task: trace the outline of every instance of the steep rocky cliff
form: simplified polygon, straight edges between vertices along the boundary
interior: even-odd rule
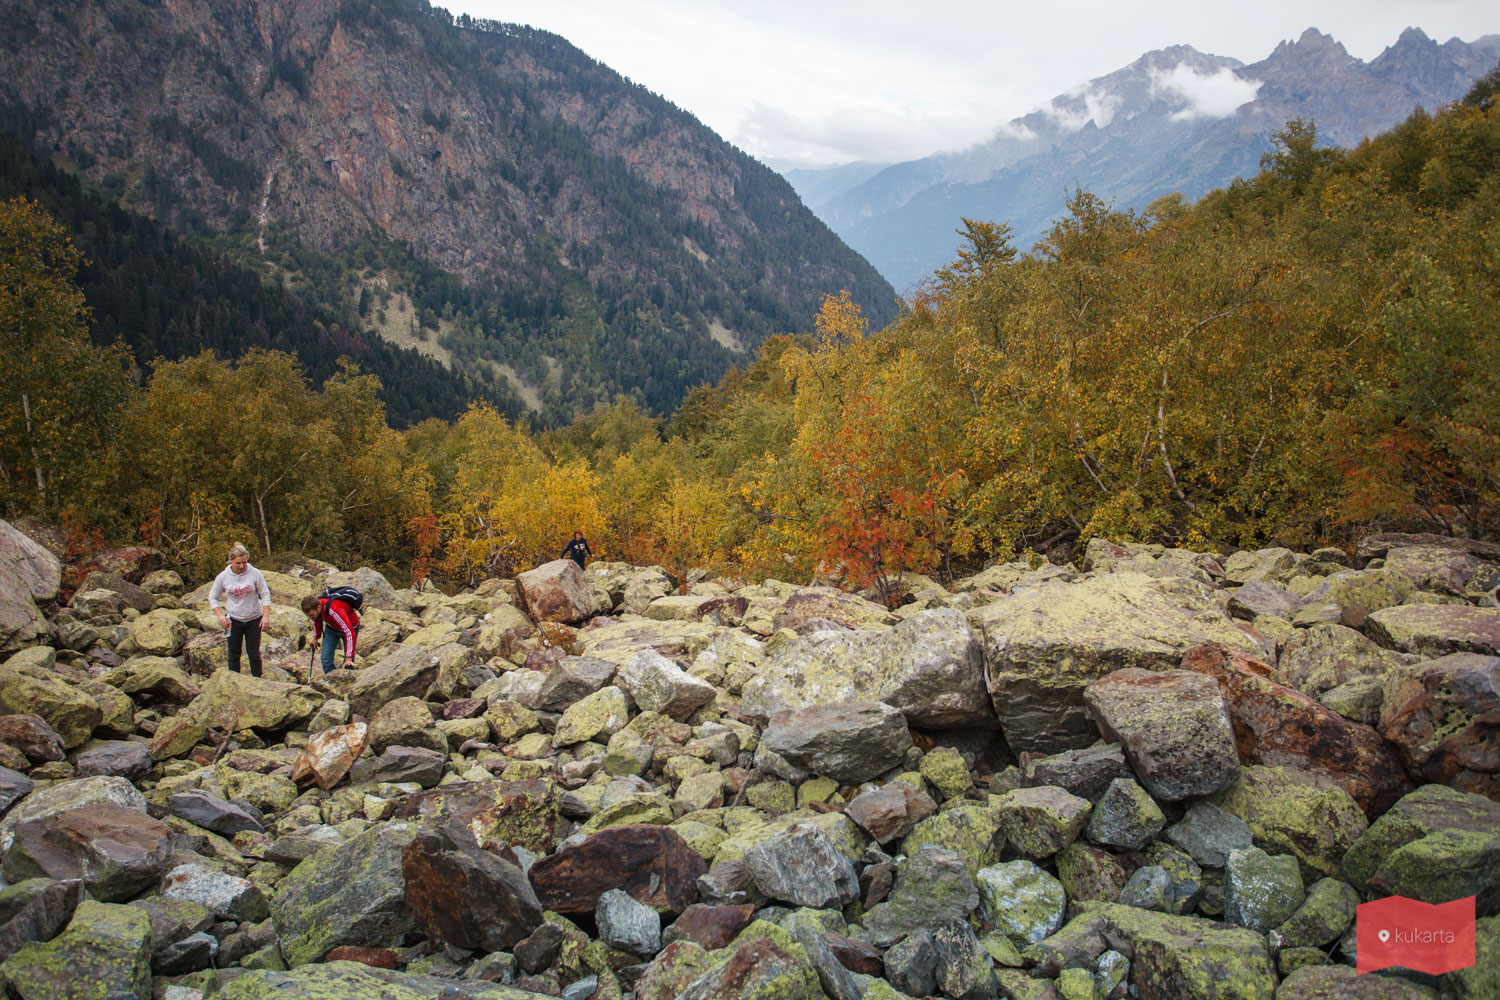
[[[288,246],[347,264],[340,291],[354,301],[379,268],[403,252],[460,280],[407,268],[405,291],[436,318],[447,307],[480,336],[466,356],[508,364],[541,389],[550,381],[558,407],[578,406],[617,389],[636,389],[655,407],[669,407],[685,386],[712,376],[771,332],[807,328],[820,296],[847,287],[878,321],[893,309],[891,288],[806,210],[781,178],[725,143],[689,115],[589,59],[561,38],[531,29],[452,18],[418,0],[173,0],[154,5],[114,0],[45,4],[5,0],[0,55],[0,106],[5,124],[43,151],[71,162],[134,206],[191,231],[235,234],[244,250],[287,266]]]

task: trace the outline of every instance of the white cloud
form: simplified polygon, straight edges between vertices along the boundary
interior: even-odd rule
[[[1152,93],[1175,97],[1187,102],[1187,106],[1171,114],[1172,120],[1190,120],[1198,118],[1221,118],[1229,115],[1242,105],[1254,100],[1262,82],[1257,80],[1243,79],[1226,67],[1211,75],[1201,74],[1187,64],[1180,64],[1171,70],[1152,72]]]
[[[1087,92],[1082,94],[1083,106],[1080,110],[1059,106],[1056,102],[1050,103],[1041,109],[1042,113],[1054,120],[1062,130],[1071,132],[1080,130],[1091,121],[1100,129],[1110,124],[1121,103],[1121,99],[1106,92]],[[1067,96],[1075,99],[1078,95],[1077,88]]]

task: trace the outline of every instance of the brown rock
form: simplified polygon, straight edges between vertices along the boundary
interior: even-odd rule
[[[387,948],[377,948],[354,946],[339,946],[330,950],[324,957],[323,962],[346,961],[354,961],[375,968],[388,969],[393,970],[397,968],[398,957],[395,951]]]
[[[903,781],[892,781],[878,788],[860,793],[845,808],[845,814],[880,843],[884,844],[908,835],[916,824],[936,811],[936,803],[925,791],[915,788]]]
[[[552,851],[559,817],[557,796],[551,784],[537,780],[519,781],[457,782],[405,796],[394,818],[438,821],[449,816],[467,826],[485,849],[501,845],[523,847],[539,855]]]
[[[30,713],[0,716],[0,742],[20,750],[32,764],[62,760],[65,755],[63,740],[60,735],[39,716]]]
[[[479,698],[452,699],[442,706],[442,718],[447,721],[462,719],[476,718],[482,715],[487,707],[487,700]]]
[[[1137,779],[1156,798],[1174,802],[1210,794],[1232,785],[1238,775],[1240,766],[1228,713],[1217,683],[1197,673],[1181,671],[1156,672],[1134,668],[1116,671],[1086,687],[1083,698],[1106,741],[1119,743]]]
[[[704,859],[672,828],[645,824],[617,826],[598,832],[576,846],[568,847],[538,861],[531,869],[531,879],[543,907],[565,914],[593,913],[600,895],[617,887],[653,909],[676,916],[697,899],[696,879],[708,870]]]
[[[850,971],[882,979],[886,973],[880,951],[867,942],[852,939],[831,931],[824,931],[822,937],[840,963]]]
[[[369,738],[372,751],[378,755],[391,746],[423,747],[444,753],[448,750],[447,739],[437,727],[427,703],[417,697],[407,696],[392,700],[380,707],[369,722]]]
[[[895,875],[895,864],[891,861],[881,861],[864,867],[859,876],[861,905],[867,910],[877,905],[886,899],[894,885]]]
[[[164,874],[172,859],[173,837],[168,826],[136,810],[109,803],[97,803],[22,822],[15,827],[13,840],[3,859],[4,875],[12,881],[35,877],[82,880],[91,897],[104,902],[128,899],[151,886]]]
[[[293,766],[292,779],[302,788],[314,783],[326,792],[339,782],[363,752],[368,742],[368,726],[363,723],[353,723],[318,732],[309,738]]]
[[[1500,655],[1500,608],[1482,608],[1463,605],[1431,605],[1417,604],[1386,608],[1371,614],[1366,623],[1365,633],[1385,648],[1436,657],[1455,652],[1472,652],[1488,655]]]
[[[432,939],[462,948],[498,951],[509,949],[534,931],[542,922],[542,912],[535,893],[519,867],[480,849],[471,832],[459,822],[421,830],[402,852],[405,898],[419,927]]]
[[[0,963],[7,959],[27,943],[49,941],[67,925],[83,895],[83,883],[78,880],[55,881],[38,879],[7,888],[0,896]]]
[[[1500,801],[1500,657],[1458,653],[1399,669],[1388,675],[1379,727],[1381,734],[1393,743],[1405,764],[1426,781],[1450,785]]]
[[[164,567],[166,563],[164,553],[154,548],[139,546],[122,546],[106,548],[93,553],[82,566],[121,577],[131,583],[139,585],[148,573]]]
[[[708,950],[712,950],[728,946],[753,919],[756,908],[755,904],[725,905],[716,906],[700,903],[694,903],[686,908],[683,912],[663,933],[663,942],[668,943],[679,940],[689,940]]]
[[[1370,727],[1351,722],[1307,696],[1272,679],[1273,671],[1267,664],[1218,644],[1209,644],[1187,651],[1181,667],[1217,680],[1227,706],[1239,755],[1243,763],[1291,767],[1321,775],[1342,786],[1371,818],[1380,815],[1412,787],[1392,748]]]
[[[582,621],[592,616],[597,610],[596,600],[581,569],[569,559],[558,559],[517,575],[516,581],[529,616],[534,622],[553,622],[570,623]]]

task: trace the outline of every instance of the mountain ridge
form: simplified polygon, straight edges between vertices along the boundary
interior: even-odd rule
[[[1142,208],[1157,197],[1177,190],[1190,199],[1256,170],[1273,132],[1292,116],[1313,119],[1324,141],[1348,147],[1397,123],[1417,105],[1434,106],[1456,99],[1500,57],[1500,35],[1438,43],[1411,27],[1368,64],[1354,57],[1332,37],[1309,27],[1298,39],[1283,41],[1264,59],[1251,65],[1181,45],[1151,51],[1122,68],[1061,94],[1043,107],[1001,125],[990,141],[966,149],[893,165],[834,194],[824,187],[821,198],[812,198],[817,171],[788,174],[815,212],[899,288],[908,288],[950,260],[961,216],[1012,222],[1018,247],[1027,248],[1063,210],[1067,190],[1082,187],[1122,207]],[[1191,98],[1209,92],[1211,84],[1232,91],[1226,71],[1254,95],[1219,114],[1194,114]]]

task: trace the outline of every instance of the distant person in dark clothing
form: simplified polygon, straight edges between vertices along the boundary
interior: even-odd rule
[[[586,558],[593,555],[592,551],[581,531],[575,531],[572,539],[561,553],[561,558],[571,558],[581,569],[585,566]]]

